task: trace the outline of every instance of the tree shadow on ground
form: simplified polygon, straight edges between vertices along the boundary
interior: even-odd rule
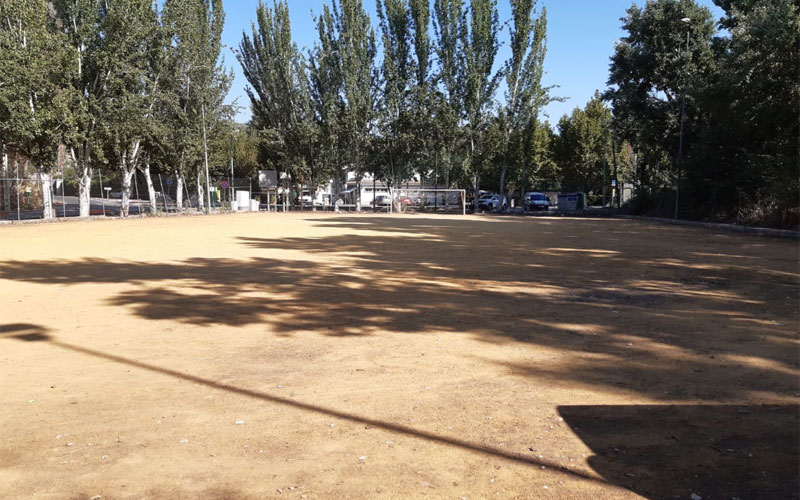
[[[643,405],[613,406],[559,406],[558,412],[594,453],[588,460],[592,468],[609,481],[651,499],[689,498],[692,493],[704,498],[798,499],[800,495],[798,443],[800,439],[800,409],[793,405]]]
[[[318,405],[303,402],[261,391],[248,389],[148,363],[143,362],[61,341],[51,335],[48,329],[39,325],[27,323],[15,323],[11,324],[0,324],[0,339],[11,339],[34,343],[46,343],[47,345],[173,378],[177,380],[202,386],[273,404],[285,406],[329,417],[333,417],[399,434],[465,450],[471,452],[475,452],[518,463],[540,467],[548,467],[564,475],[598,483],[598,479],[579,471],[573,470],[546,459],[514,453],[498,448],[455,437],[450,437],[418,429],[405,425],[383,421]]]
[[[236,241],[258,255],[242,259],[192,258],[172,263],[125,262],[96,259],[73,261],[11,261],[0,263],[0,278],[63,286],[90,283],[125,283],[132,286],[105,299],[108,304],[126,307],[140,317],[153,320],[165,319],[197,325],[268,325],[271,332],[283,336],[306,330],[330,336],[365,336],[386,333],[430,335],[465,335],[489,343],[516,342],[546,347],[561,353],[558,360],[547,363],[486,360],[517,376],[557,382],[569,381],[667,400],[740,400],[752,394],[792,397],[797,393],[797,275],[790,257],[779,251],[763,259],[763,240],[671,229],[676,238],[703,237],[699,241],[666,246],[662,240],[637,236],[635,246],[624,241],[644,226],[612,220],[482,220],[374,217],[322,217],[313,223],[347,233],[311,238],[240,238]],[[595,232],[592,242],[564,238]],[[281,258],[289,250],[292,258]]]
[[[647,464],[659,464],[690,455],[694,448],[647,441],[667,429],[682,442],[723,443],[728,429],[739,429],[741,442],[791,442],[796,448],[797,407],[784,405],[798,394],[798,300],[797,245],[793,242],[660,226],[654,236],[645,224],[612,220],[455,219],[372,217],[323,217],[313,223],[333,234],[306,238],[237,238],[236,243],[250,250],[248,258],[190,258],[170,264],[99,259],[1,262],[0,278],[58,286],[98,283],[124,283],[128,286],[106,298],[106,304],[125,307],[143,319],[236,327],[264,324],[272,335],[291,335],[302,330],[328,336],[431,335],[464,336],[488,343],[530,345],[548,349],[549,360],[483,360],[499,371],[538,383],[576,385],[658,400],[692,402],[689,407],[562,407],[563,417],[597,454],[591,465],[611,481],[656,498],[671,497],[670,479],[691,469],[651,467],[629,471],[628,456]],[[707,478],[715,492],[790,491],[764,488],[760,464],[789,464],[796,473],[796,453],[776,446],[774,452],[764,449],[749,462],[728,463],[728,454],[713,460],[704,447],[698,458],[705,469],[728,467],[714,478],[693,472],[692,479]],[[695,403],[749,401],[780,400],[780,412],[760,411],[757,406],[719,408]],[[604,436],[639,444],[622,459],[602,453]],[[775,465],[772,477],[796,489],[796,475],[789,477],[785,465]],[[76,350],[126,363],[137,363],[74,346]],[[227,385],[219,388],[262,397]],[[731,416],[747,416],[741,428]]]

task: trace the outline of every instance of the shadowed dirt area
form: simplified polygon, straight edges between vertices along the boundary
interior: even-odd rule
[[[798,498],[800,395],[798,324],[798,242],[610,219],[339,215],[306,213],[103,221],[0,228],[0,497],[238,499],[263,498],[690,498]]]

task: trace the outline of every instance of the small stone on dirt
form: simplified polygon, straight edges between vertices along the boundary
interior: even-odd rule
[[[359,458],[360,461],[365,461],[367,458],[367,456],[362,456],[360,457]]]
[[[188,444],[189,442],[189,440],[187,439],[183,439],[178,442],[181,444]]]
[[[235,423],[235,425],[244,425],[245,423],[245,421],[243,420],[236,420]]]

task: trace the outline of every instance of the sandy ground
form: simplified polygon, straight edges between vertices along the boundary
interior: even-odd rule
[[[0,227],[0,498],[116,499],[387,498],[691,498],[798,498],[800,385],[798,327],[798,242],[610,219],[252,214],[242,215],[83,222]]]

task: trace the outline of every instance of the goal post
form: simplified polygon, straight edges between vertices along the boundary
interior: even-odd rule
[[[426,212],[459,214],[466,215],[466,191],[462,189],[407,188],[397,188],[392,190],[391,196],[393,203],[389,210],[398,210],[402,212]]]

